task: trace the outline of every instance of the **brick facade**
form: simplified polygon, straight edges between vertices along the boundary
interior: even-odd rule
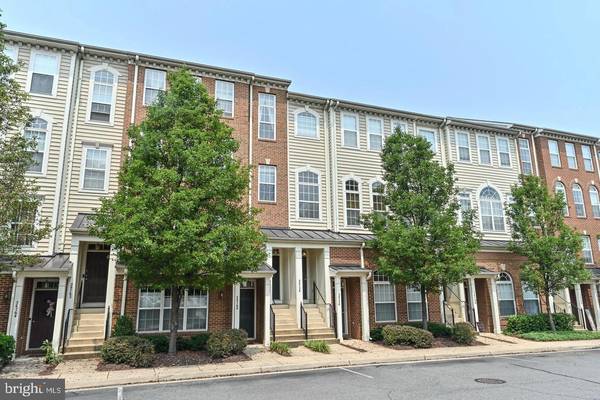
[[[0,274],[0,332],[5,332],[7,331],[9,315],[11,311],[10,307],[12,294],[13,282],[12,276],[9,274]]]

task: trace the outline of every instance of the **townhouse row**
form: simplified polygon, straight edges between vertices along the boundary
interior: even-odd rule
[[[446,323],[470,321],[478,330],[500,332],[507,316],[517,313],[536,313],[549,308],[575,314],[581,326],[597,326],[600,319],[598,296],[600,233],[598,138],[523,125],[434,116],[290,92],[290,81],[252,73],[8,31],[5,52],[22,66],[15,77],[28,93],[33,121],[19,132],[38,141],[29,175],[37,180],[42,200],[40,215],[52,223],[53,235],[35,244],[22,228],[36,221],[25,216],[13,225],[25,250],[40,255],[41,262],[21,270],[4,270],[0,275],[0,328],[17,338],[17,354],[37,351],[43,340],[50,339],[54,347],[73,357],[91,355],[110,333],[110,327],[119,315],[130,315],[140,333],[168,332],[170,293],[137,286],[127,278],[127,266],[118,264],[115,250],[89,234],[89,218],[104,197],[114,194],[129,126],[143,120],[147,108],[167,86],[166,72],[185,66],[207,87],[241,145],[236,156],[253,169],[247,204],[263,209],[258,218],[267,239],[268,260],[259,270],[244,272],[245,282],[209,292],[194,288],[187,289],[180,318],[183,334],[232,328],[245,328],[251,340],[268,345],[271,340],[298,342],[307,337],[334,340],[353,338],[368,340],[371,327],[388,323],[421,320],[419,289],[391,284],[378,270],[367,244],[372,236],[360,223],[360,215],[383,207],[381,191],[384,186],[380,155],[386,137],[397,128],[426,138],[441,165],[455,164],[461,209],[477,208],[476,222],[482,234],[482,247],[477,256],[479,272],[439,294],[427,295],[429,319]],[[511,229],[504,210],[520,173],[541,175],[551,188],[566,195],[565,219],[582,234],[585,259],[594,278],[553,297],[550,306],[520,283],[519,270],[523,260],[507,251]]]

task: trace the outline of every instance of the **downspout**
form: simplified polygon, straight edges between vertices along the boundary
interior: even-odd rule
[[[136,113],[137,91],[138,77],[139,59],[139,55],[135,56],[134,72],[133,89],[132,100],[131,113],[130,124],[134,124],[135,122]]]
[[[361,268],[364,269],[366,268],[364,260],[364,248],[366,247],[366,243],[362,241],[360,251]],[[366,279],[368,279],[367,280],[371,278],[372,272],[370,269],[369,272]]]
[[[248,202],[249,210],[252,206],[252,197],[253,193],[252,189],[253,185],[253,177],[254,175],[252,170],[253,154],[253,86],[255,78],[253,75],[250,80],[249,86],[249,102],[248,100],[249,108],[249,129],[248,152],[248,165],[250,169],[249,192],[248,198]]]
[[[323,120],[325,137],[326,151],[326,155],[325,159],[326,165],[326,176],[327,180],[326,185],[326,204],[331,204],[331,188],[332,182],[331,159],[331,136],[329,126],[329,109],[331,102],[329,98],[325,103],[323,109]],[[333,218],[332,214],[333,212],[331,207],[327,207],[327,228],[332,230],[332,224]]]
[[[595,142],[593,146],[594,152],[593,156],[596,161],[596,170],[598,175],[600,176],[600,164],[598,158],[598,152],[597,148],[598,142]],[[598,322],[597,325],[599,325]],[[600,330],[600,327],[598,327],[599,328]]]
[[[445,134],[446,135],[442,136],[442,132],[440,132],[440,148],[441,162],[443,166],[446,166],[446,150],[445,150],[449,142],[445,139],[447,139],[447,123],[449,122],[447,118],[444,118],[441,124],[440,125],[441,130],[443,130]],[[445,146],[442,145],[442,137],[444,142]],[[437,147],[436,150],[437,152]]]
[[[450,159],[450,148],[451,150],[450,143],[450,138],[449,125],[452,121],[445,117],[442,123],[442,127],[444,131],[444,138],[445,144],[443,152],[442,150],[443,160],[443,166],[447,165],[447,160]]]
[[[332,192],[333,206],[333,223],[334,231],[337,232],[339,231],[339,216],[338,193],[337,182],[338,178],[337,161],[337,129],[335,119],[338,109],[339,104],[339,100],[336,100],[334,106],[330,107],[329,119],[330,119],[332,147],[332,174],[333,172],[332,182],[333,194]],[[331,112],[332,107],[333,108],[333,113]]]
[[[541,131],[538,127],[531,136],[532,140],[531,139],[533,158],[535,163],[536,175],[538,176],[540,175],[539,170],[536,147],[535,142],[535,137],[537,133],[541,132]]]
[[[6,333],[8,336],[11,332],[11,327],[14,322],[13,319],[12,314],[13,316],[13,310],[15,306],[15,298],[17,282],[17,271],[13,270],[11,275],[13,281],[11,295],[10,307],[8,316],[8,320],[6,328]]]
[[[122,295],[121,299],[120,314],[121,316],[125,315],[125,310],[127,291],[128,280],[127,273],[127,269],[125,269],[123,279]]]

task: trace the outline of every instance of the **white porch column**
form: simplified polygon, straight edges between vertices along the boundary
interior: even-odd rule
[[[295,311],[297,326],[300,330],[301,326],[301,305],[303,300],[302,285],[302,247],[295,247],[294,250],[294,278],[293,280],[294,284],[293,286],[295,294]]]
[[[444,302],[444,288],[440,286],[439,300],[440,308],[440,312],[441,322],[443,323],[447,323],[447,319],[446,310]]]
[[[271,301],[272,287],[272,275],[268,276],[270,277],[264,279],[264,316],[263,320],[264,320],[263,342],[266,347],[270,347],[271,333],[271,315],[270,310],[272,299]]]
[[[79,281],[79,257],[80,243],[79,239],[72,238],[71,245],[71,251],[69,255],[69,260],[72,266],[71,285],[71,297],[69,301],[71,307],[74,311],[78,306],[78,301],[81,301],[78,298],[79,294],[77,290],[77,286]]]
[[[20,319],[20,312],[22,303],[24,280],[24,276],[17,276],[16,286],[14,293],[14,300],[11,300],[12,307],[10,311],[10,325],[7,330],[9,335],[16,339],[17,338],[19,321]]]
[[[468,278],[470,303],[472,310],[468,310],[469,313],[473,312],[473,316],[476,329],[477,330],[479,330],[478,321],[479,323],[478,309],[476,292],[475,279],[471,277]]]
[[[458,290],[459,294],[458,292],[461,307],[461,311],[462,315],[461,315],[463,322],[467,322],[468,319],[467,314],[468,311],[467,308],[465,296],[465,292],[464,281],[463,281],[458,284],[459,289]]]
[[[598,331],[600,331],[600,304],[598,290],[598,285],[596,282],[592,282],[590,286],[591,286],[592,298],[592,302],[594,310],[595,322],[597,332]]]
[[[55,351],[59,351],[61,336],[61,331],[64,324],[63,318],[65,302],[66,284],[67,279],[66,276],[61,276],[59,279],[59,283],[57,297],[55,312],[55,318],[53,332],[52,346]],[[67,333],[65,332],[63,335]]]
[[[569,288],[565,288],[564,290],[564,294],[565,308],[565,313],[570,314],[572,314],[572,308],[570,294]]]
[[[549,304],[548,306],[551,313],[556,313],[555,305],[554,301],[554,297],[553,295],[549,295]]]
[[[361,321],[362,341],[369,341],[370,337],[369,312],[368,287],[367,276],[361,275],[360,279],[361,297]]]
[[[343,342],[343,336],[342,313],[342,299],[341,282],[341,278],[337,274],[334,278],[335,296],[336,320],[336,335],[339,340]]]
[[[329,271],[330,263],[330,249],[328,245],[323,249],[324,287],[324,292],[325,300],[326,304],[332,304],[332,298],[330,278],[330,269]],[[330,323],[331,319],[330,313],[331,313],[330,307],[326,305],[325,308],[325,317],[326,323]]]
[[[490,283],[490,294],[492,314],[493,323],[493,327],[494,333],[501,333],[501,329],[499,311],[498,299],[497,295],[496,280],[494,279],[489,279]]]
[[[117,253],[117,249],[111,246],[109,257],[108,270],[107,280],[105,309],[105,313],[107,313],[106,317],[112,322],[112,315],[116,312],[113,308],[114,300],[114,294],[116,275]],[[111,332],[110,325],[109,326],[109,331],[107,332],[107,336],[110,336]]]
[[[574,286],[576,302],[576,307],[578,311],[578,315],[576,317],[581,320],[579,322],[583,327],[587,327],[587,324],[586,317],[583,311],[584,309],[582,294],[581,289],[581,285],[579,284],[574,285]]]
[[[240,289],[240,285],[241,284],[237,283],[233,285],[232,290],[232,329],[239,329],[239,303]]]

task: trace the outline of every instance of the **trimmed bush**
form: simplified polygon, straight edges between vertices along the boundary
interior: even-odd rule
[[[206,350],[206,346],[208,341],[210,337],[210,333],[201,333],[194,335],[190,336],[189,341],[189,350],[196,351],[201,351]]]
[[[136,336],[123,336],[119,337],[114,337],[109,339],[102,345],[100,353],[103,361],[107,363],[124,364],[137,368],[144,367],[150,367],[154,360],[154,346],[150,341],[144,338]]]
[[[554,332],[544,331],[542,332],[531,332],[518,335],[521,338],[529,340],[546,342],[549,341],[560,341],[583,340],[596,340],[600,339],[600,332],[590,331],[558,331]]]
[[[153,346],[156,353],[166,353],[168,352],[169,344],[169,339],[167,336],[163,335],[151,335],[147,336],[143,336],[143,338],[147,339]]]
[[[277,353],[283,356],[291,356],[291,353],[289,345],[287,343],[283,343],[275,341],[270,343],[270,351],[273,352]]]
[[[308,340],[304,342],[304,346],[311,350],[315,352],[325,353],[329,353],[330,352],[330,348],[328,344],[324,341],[320,340]]]
[[[9,335],[0,334],[0,368],[8,364],[13,358],[15,351],[15,341],[13,337]]]
[[[455,324],[451,338],[455,342],[459,344],[470,345],[475,341],[476,336],[476,332],[473,328],[472,325],[466,322],[460,322]]]
[[[117,319],[112,333],[112,337],[129,336],[135,336],[135,327],[132,319],[127,316],[123,315]]]
[[[370,340],[373,341],[381,341],[383,340],[382,327],[375,327],[377,328],[372,328],[370,331]]]
[[[434,337],[452,337],[452,328],[444,324],[435,322],[428,322],[428,331],[432,333]],[[411,326],[417,328],[421,328],[422,324],[421,322],[410,322],[403,325]]]
[[[432,347],[433,341],[433,334],[428,331],[410,326],[402,325],[388,325],[383,328],[382,332],[385,345],[409,345],[418,348],[428,348]]]
[[[211,334],[206,344],[207,352],[211,358],[222,358],[233,355],[241,354],[247,345],[247,334],[244,330],[234,329],[223,331],[224,332],[218,332]]]
[[[507,325],[503,332],[509,334],[519,334],[531,332],[536,332],[549,331],[550,329],[549,319],[547,314],[538,314],[534,315],[516,315],[508,317],[507,321]],[[556,330],[559,331],[572,331],[574,326],[575,318],[573,315],[564,313],[553,314]]]

